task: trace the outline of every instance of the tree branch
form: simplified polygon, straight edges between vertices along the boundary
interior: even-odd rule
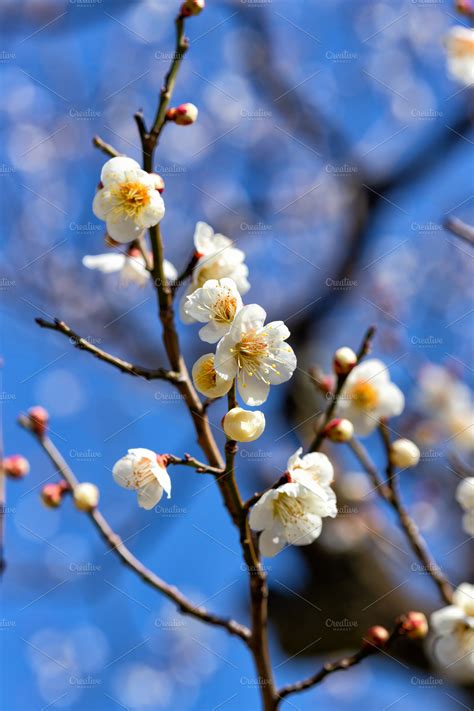
[[[63,321],[56,319],[52,322],[46,320],[41,318],[34,319],[38,325],[43,328],[59,332],[68,337],[70,341],[75,347],[88,352],[98,359],[108,363],[123,372],[149,380],[160,379],[167,380],[175,384],[179,383],[180,377],[178,373],[161,368],[151,370],[130,363],[112,355],[92,344],[75,332]]]
[[[464,222],[458,218],[454,217],[450,217],[446,219],[444,225],[445,229],[446,229],[472,246],[474,245],[474,227]]]
[[[107,155],[112,157],[116,157],[122,155],[119,151],[118,151],[112,146],[104,141],[98,136],[94,136],[92,140],[93,145]]]
[[[225,628],[231,634],[239,637],[248,644],[250,639],[250,630],[233,619],[223,618],[205,609],[192,603],[175,587],[170,585],[150,570],[130,552],[121,539],[113,530],[103,514],[96,508],[87,514],[108,546],[123,562],[146,582],[176,604],[180,611],[206,623]],[[29,417],[20,416],[19,421],[20,426],[32,433],[55,467],[73,491],[79,482],[59,451],[48,437],[40,437],[31,431]]]

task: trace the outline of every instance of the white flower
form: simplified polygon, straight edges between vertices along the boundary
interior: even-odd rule
[[[105,273],[110,273],[119,272],[120,282],[123,286],[133,283],[141,287],[145,286],[150,278],[150,274],[146,268],[143,257],[137,248],[127,251],[127,254],[112,252],[96,255],[88,255],[84,256],[82,262],[85,267]],[[164,260],[163,264],[165,275],[168,281],[173,283],[177,278],[177,271],[171,262]]]
[[[84,482],[78,484],[73,491],[73,497],[75,505],[78,510],[89,512],[98,506],[100,493],[98,487],[92,483]]]
[[[250,442],[255,440],[261,436],[265,428],[265,417],[263,412],[259,411],[249,411],[238,407],[234,407],[226,413],[223,419],[223,428],[226,435],[231,439],[241,442]]]
[[[244,263],[245,255],[243,251],[232,246],[234,242],[222,234],[215,233],[209,225],[203,222],[197,222],[193,239],[198,260],[192,274],[192,280],[185,293],[180,303],[180,315],[184,323],[189,323],[193,321],[184,311],[184,307],[187,302],[186,297],[211,279],[221,279],[227,277],[233,279],[240,294],[244,295],[250,287],[248,280],[248,266]]]
[[[467,85],[474,83],[474,29],[458,25],[451,28],[446,38],[447,66],[449,74],[455,79]]]
[[[450,678],[459,682],[472,683],[474,676],[474,586],[467,583],[462,583],[453,594],[453,604],[436,611],[431,615],[430,626],[432,634],[430,642],[430,650],[434,659]]]
[[[195,387],[200,393],[209,398],[218,398],[228,393],[232,385],[232,380],[226,380],[217,374],[214,365],[214,353],[209,353],[200,357],[194,364],[192,370],[192,376]]]
[[[137,490],[138,503],[140,507],[150,510],[161,500],[164,491],[170,499],[171,487],[171,481],[165,466],[159,460],[155,452],[144,448],[128,449],[128,454],[116,462],[113,468],[113,476],[116,483],[127,489]]]
[[[302,448],[299,448],[289,459],[287,465],[287,469],[291,479],[309,488],[319,500],[319,515],[323,517],[329,516],[334,518],[337,514],[336,497],[334,492],[330,485],[334,478],[334,469],[329,459],[325,454],[317,452],[308,453],[301,458]]]
[[[456,447],[456,449],[466,452],[470,452],[474,451],[474,409],[471,405],[464,408],[456,408],[453,403],[452,409],[447,412],[445,421],[447,432],[449,436],[448,443]]]
[[[268,557],[276,555],[286,544],[305,545],[312,543],[320,534],[322,529],[322,518],[328,516],[335,517],[337,512],[335,495],[330,486],[333,476],[333,468],[328,458],[322,453],[311,453],[300,458],[302,450],[300,447],[288,461],[288,474],[289,482],[267,492],[260,498],[251,511],[249,522],[252,529],[262,532],[259,539],[259,547],[262,554]]]
[[[229,331],[218,344],[215,359],[215,369],[221,377],[232,380],[237,376],[239,392],[245,403],[254,407],[265,402],[268,396],[270,385],[280,384],[290,379],[296,367],[296,357],[291,347],[285,342],[291,333],[282,321],[274,321],[265,326],[266,311],[255,303],[243,307],[236,316]]]
[[[409,439],[401,438],[392,442],[390,448],[390,460],[393,465],[399,468],[410,468],[414,467],[419,463],[420,457],[420,451],[416,444]]]
[[[458,484],[455,495],[456,500],[459,504],[465,511],[469,511],[470,509],[474,509],[474,477],[467,477]]]
[[[465,532],[470,536],[474,536],[474,508],[465,512],[462,517],[462,527]]]
[[[205,282],[203,287],[197,289],[191,294],[187,296],[184,310],[187,316],[199,322],[207,324],[199,330],[200,339],[208,343],[216,343],[227,333],[236,315],[242,307],[242,300],[234,281],[228,277],[218,280],[213,279]]]
[[[137,238],[145,229],[158,224],[163,217],[165,212],[164,202],[158,190],[158,182],[157,177],[142,170],[137,162],[130,158],[121,156],[112,158],[104,164],[101,174],[101,183],[93,201],[93,212],[98,218],[106,221],[107,233],[116,241],[120,243],[127,243]]]
[[[337,407],[338,414],[350,420],[357,435],[366,435],[370,434],[382,418],[400,415],[404,407],[404,395],[397,386],[391,382],[388,370],[382,362],[376,359],[369,359],[356,366],[349,374],[341,392]]]

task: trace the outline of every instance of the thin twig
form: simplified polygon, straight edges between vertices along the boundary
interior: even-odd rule
[[[225,470],[208,465],[187,454],[182,459],[171,454],[162,455],[167,459],[167,463],[173,465],[180,465],[194,468],[199,473],[207,473],[219,476],[223,474]]]
[[[344,385],[350,373],[338,375],[336,386],[334,391],[331,396],[330,402],[323,417],[322,421],[314,438],[308,449],[309,452],[317,451],[320,447],[324,438],[324,430],[326,426],[331,419],[335,411],[339,397],[340,396]],[[375,327],[371,326],[367,331],[357,353],[357,365],[361,361],[370,350],[371,342],[375,333]]]
[[[113,530],[108,522],[99,509],[95,508],[87,514],[109,547],[121,560],[147,583],[173,601],[183,614],[187,614],[204,622],[227,629],[230,634],[238,636],[248,644],[250,637],[250,630],[233,619],[223,618],[205,609],[192,603],[175,587],[167,583],[150,570],[133,555],[120,538]],[[47,436],[41,437],[32,432],[29,418],[22,415],[19,419],[19,425],[32,433],[50,459],[56,469],[69,485],[72,492],[79,483],[76,477],[54,444]]]
[[[175,282],[171,286],[171,290],[174,298],[175,293],[181,285],[183,285],[188,278],[192,276],[193,272],[199,261],[199,256],[197,253],[193,253],[193,254],[185,268],[181,274],[180,273]]]
[[[449,230],[453,234],[462,239],[470,245],[474,245],[474,227],[464,222],[458,218],[454,217],[450,217],[446,219],[444,225],[445,229]]]
[[[112,146],[106,142],[98,136],[94,136],[92,140],[93,145],[106,154],[112,157],[116,157],[122,155],[121,153]]]
[[[40,327],[56,331],[68,337],[70,341],[75,347],[88,352],[100,360],[108,363],[123,372],[149,380],[160,379],[167,380],[173,383],[179,383],[180,377],[178,373],[161,368],[155,369],[149,369],[129,363],[99,348],[88,341],[75,332],[63,321],[56,319],[52,322],[46,320],[41,318],[36,318],[35,321]]]

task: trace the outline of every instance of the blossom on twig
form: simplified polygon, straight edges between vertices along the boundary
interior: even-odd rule
[[[474,677],[474,586],[464,582],[455,591],[453,595],[453,604],[436,611],[431,615],[430,626],[432,633],[429,649],[434,659],[444,670],[449,677],[460,682],[470,683]]]
[[[216,343],[227,333],[236,315],[242,307],[242,299],[235,283],[232,278],[224,278],[219,280],[212,279],[205,282],[203,286],[187,296],[184,311],[188,317],[206,325],[200,329],[199,335],[202,340],[208,343]]]
[[[223,419],[223,428],[226,434],[230,439],[241,442],[249,442],[254,441],[260,437],[265,428],[265,417],[263,412],[259,411],[249,411],[239,407],[234,407],[226,413]]]
[[[114,241],[121,243],[128,243],[139,237],[145,229],[158,224],[165,214],[165,205],[158,189],[162,187],[162,181],[158,177],[144,171],[135,160],[124,156],[112,158],[104,164],[101,173],[101,181],[93,202],[93,211],[96,216],[106,222],[107,232]]]
[[[170,499],[171,491],[171,481],[165,466],[159,459],[155,452],[145,448],[131,448],[126,455],[116,462],[113,468],[113,476],[116,483],[126,489],[137,490],[138,505],[150,511],[161,499],[164,491]]]
[[[111,252],[95,255],[85,255],[82,260],[83,265],[88,269],[97,270],[103,273],[119,273],[120,285],[127,286],[132,283],[142,287],[146,285],[150,278],[150,273],[146,268],[145,261],[140,251],[136,248],[131,248],[126,254],[115,252]],[[163,260],[165,276],[169,282],[174,282],[178,277],[177,271],[173,264],[167,260]]]
[[[214,362],[214,353],[209,353],[200,357],[194,364],[192,370],[192,376],[194,385],[197,390],[206,397],[215,399],[221,397],[229,392],[233,381],[224,379],[216,372]]]

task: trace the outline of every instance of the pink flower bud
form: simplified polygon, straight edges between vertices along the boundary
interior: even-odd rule
[[[324,433],[331,441],[340,443],[349,441],[353,438],[354,430],[352,423],[348,420],[343,418],[335,418],[328,423],[324,429]]]
[[[456,11],[461,14],[465,15],[469,17],[474,15],[474,5],[472,0],[456,0]]]
[[[375,625],[368,629],[364,638],[364,645],[369,646],[374,646],[378,648],[383,648],[386,644],[390,637],[388,630],[384,627],[379,625]]]
[[[161,175],[160,175],[156,173],[151,173],[151,177],[153,178],[154,182],[154,186],[157,191],[161,194],[164,190],[165,188],[165,184],[164,180]]]
[[[189,125],[195,122],[198,116],[198,109],[193,103],[184,103],[177,107],[169,109],[166,116],[169,121],[174,121],[178,125]]]
[[[428,633],[429,629],[427,618],[422,612],[416,611],[411,611],[397,618],[399,635],[400,633],[411,639],[424,639]]]
[[[44,486],[41,491],[41,497],[44,505],[50,508],[58,508],[61,504],[64,493],[69,490],[69,485],[64,480],[57,483],[51,483]]]
[[[3,468],[6,475],[12,478],[16,478],[17,479],[22,478],[28,474],[30,469],[29,463],[27,459],[21,455],[17,454],[15,455],[11,455],[7,457],[3,460]]]
[[[337,349],[334,355],[333,362],[334,370],[337,375],[347,375],[354,367],[357,363],[357,355],[350,347],[342,347]]]
[[[41,406],[35,406],[30,408],[28,412],[30,429],[39,437],[43,437],[46,433],[49,421],[49,414],[46,409]]]
[[[180,12],[182,17],[187,17],[197,15],[204,10],[205,6],[205,0],[185,0],[181,8]]]

